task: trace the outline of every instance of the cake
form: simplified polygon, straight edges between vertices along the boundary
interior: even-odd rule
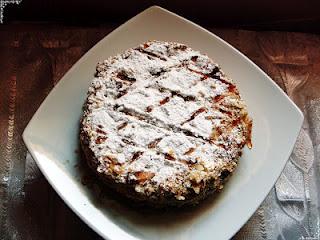
[[[251,135],[252,121],[248,114],[246,106],[234,82],[226,76],[218,65],[207,56],[180,43],[157,41],[149,41],[97,64],[95,76],[89,88],[80,127],[80,143],[89,167],[110,188],[131,200],[156,207],[181,206],[197,203],[209,195],[222,189],[225,182],[236,167],[245,145],[251,148]]]

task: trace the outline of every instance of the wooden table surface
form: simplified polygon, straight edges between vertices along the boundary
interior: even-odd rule
[[[37,168],[23,143],[21,135],[29,120],[52,88],[73,64],[96,43],[116,27],[112,25],[95,27],[80,27],[51,24],[36,24],[17,23],[0,26],[0,147],[0,239],[99,239],[98,235],[83,223],[64,203],[57,195]],[[245,54],[266,72],[297,104],[304,111],[306,118],[304,126],[309,133],[314,146],[318,146],[320,142],[319,133],[316,128],[318,126],[313,115],[308,114],[308,106],[320,98],[320,36],[308,34],[281,32],[260,32],[236,30],[214,29],[209,30],[226,40]],[[250,221],[234,238],[243,240],[250,230]]]

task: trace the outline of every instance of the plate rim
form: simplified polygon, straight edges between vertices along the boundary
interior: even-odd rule
[[[195,23],[172,12],[159,6],[155,5],[144,10],[128,20],[106,35],[92,47],[69,69],[55,86],[51,90],[32,117],[23,132],[22,137],[25,144],[40,170],[54,190],[73,212],[92,229],[102,237],[106,239],[117,239],[118,236],[105,235],[102,231],[93,224],[88,218],[75,208],[68,198],[65,197],[59,189],[48,176],[48,173],[42,167],[37,158],[31,145],[31,141],[29,132],[33,122],[45,106],[49,98],[59,87],[62,82],[66,81],[69,75],[73,73],[75,68],[83,62],[85,62],[92,49],[102,45],[105,39],[122,30],[125,25],[129,24],[138,17],[148,12],[159,11],[173,16],[207,33],[217,40],[230,48],[237,54],[249,63],[273,85],[289,103],[297,116],[297,120],[299,127],[294,139],[296,140],[303,124],[304,116],[302,112],[283,90],[255,63],[237,49],[227,42],[218,36]],[[240,230],[241,228],[250,218],[259,207],[267,196],[270,190],[269,188],[262,200],[249,214],[245,219],[242,224],[238,225],[229,235],[230,237],[234,236],[236,232]],[[280,172],[277,177],[278,179],[284,168],[288,160],[286,160],[283,165]],[[119,228],[124,232],[132,239],[138,239],[130,234],[126,233],[124,229]],[[293,143],[287,158],[288,159],[294,147]]]

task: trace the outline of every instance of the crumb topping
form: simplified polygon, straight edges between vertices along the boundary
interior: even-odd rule
[[[215,185],[226,172],[232,172],[236,166],[238,159],[245,144],[251,145],[250,135],[252,123],[245,106],[234,83],[221,70],[219,66],[206,56],[182,44],[157,41],[150,41],[128,51],[108,59],[98,64],[96,75],[89,88],[82,124],[82,128],[89,140],[89,147],[99,162],[97,171],[110,177],[117,182],[134,184],[135,191],[143,194],[150,195],[160,191],[171,192],[179,200],[183,200],[190,190],[197,194],[208,184],[213,181]]]

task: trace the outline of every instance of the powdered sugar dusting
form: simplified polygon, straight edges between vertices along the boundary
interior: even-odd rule
[[[246,109],[234,85],[211,59],[181,44],[155,41],[150,41],[98,64],[96,77],[89,88],[87,102],[82,122],[83,130],[88,138],[90,148],[99,162],[97,171],[105,174],[120,183],[133,182],[137,192],[151,195],[160,189],[173,193],[177,199],[182,200],[191,188],[198,194],[208,180],[216,180],[218,185],[221,172],[225,170],[232,172],[241,153],[242,148],[248,139],[248,119]]]

